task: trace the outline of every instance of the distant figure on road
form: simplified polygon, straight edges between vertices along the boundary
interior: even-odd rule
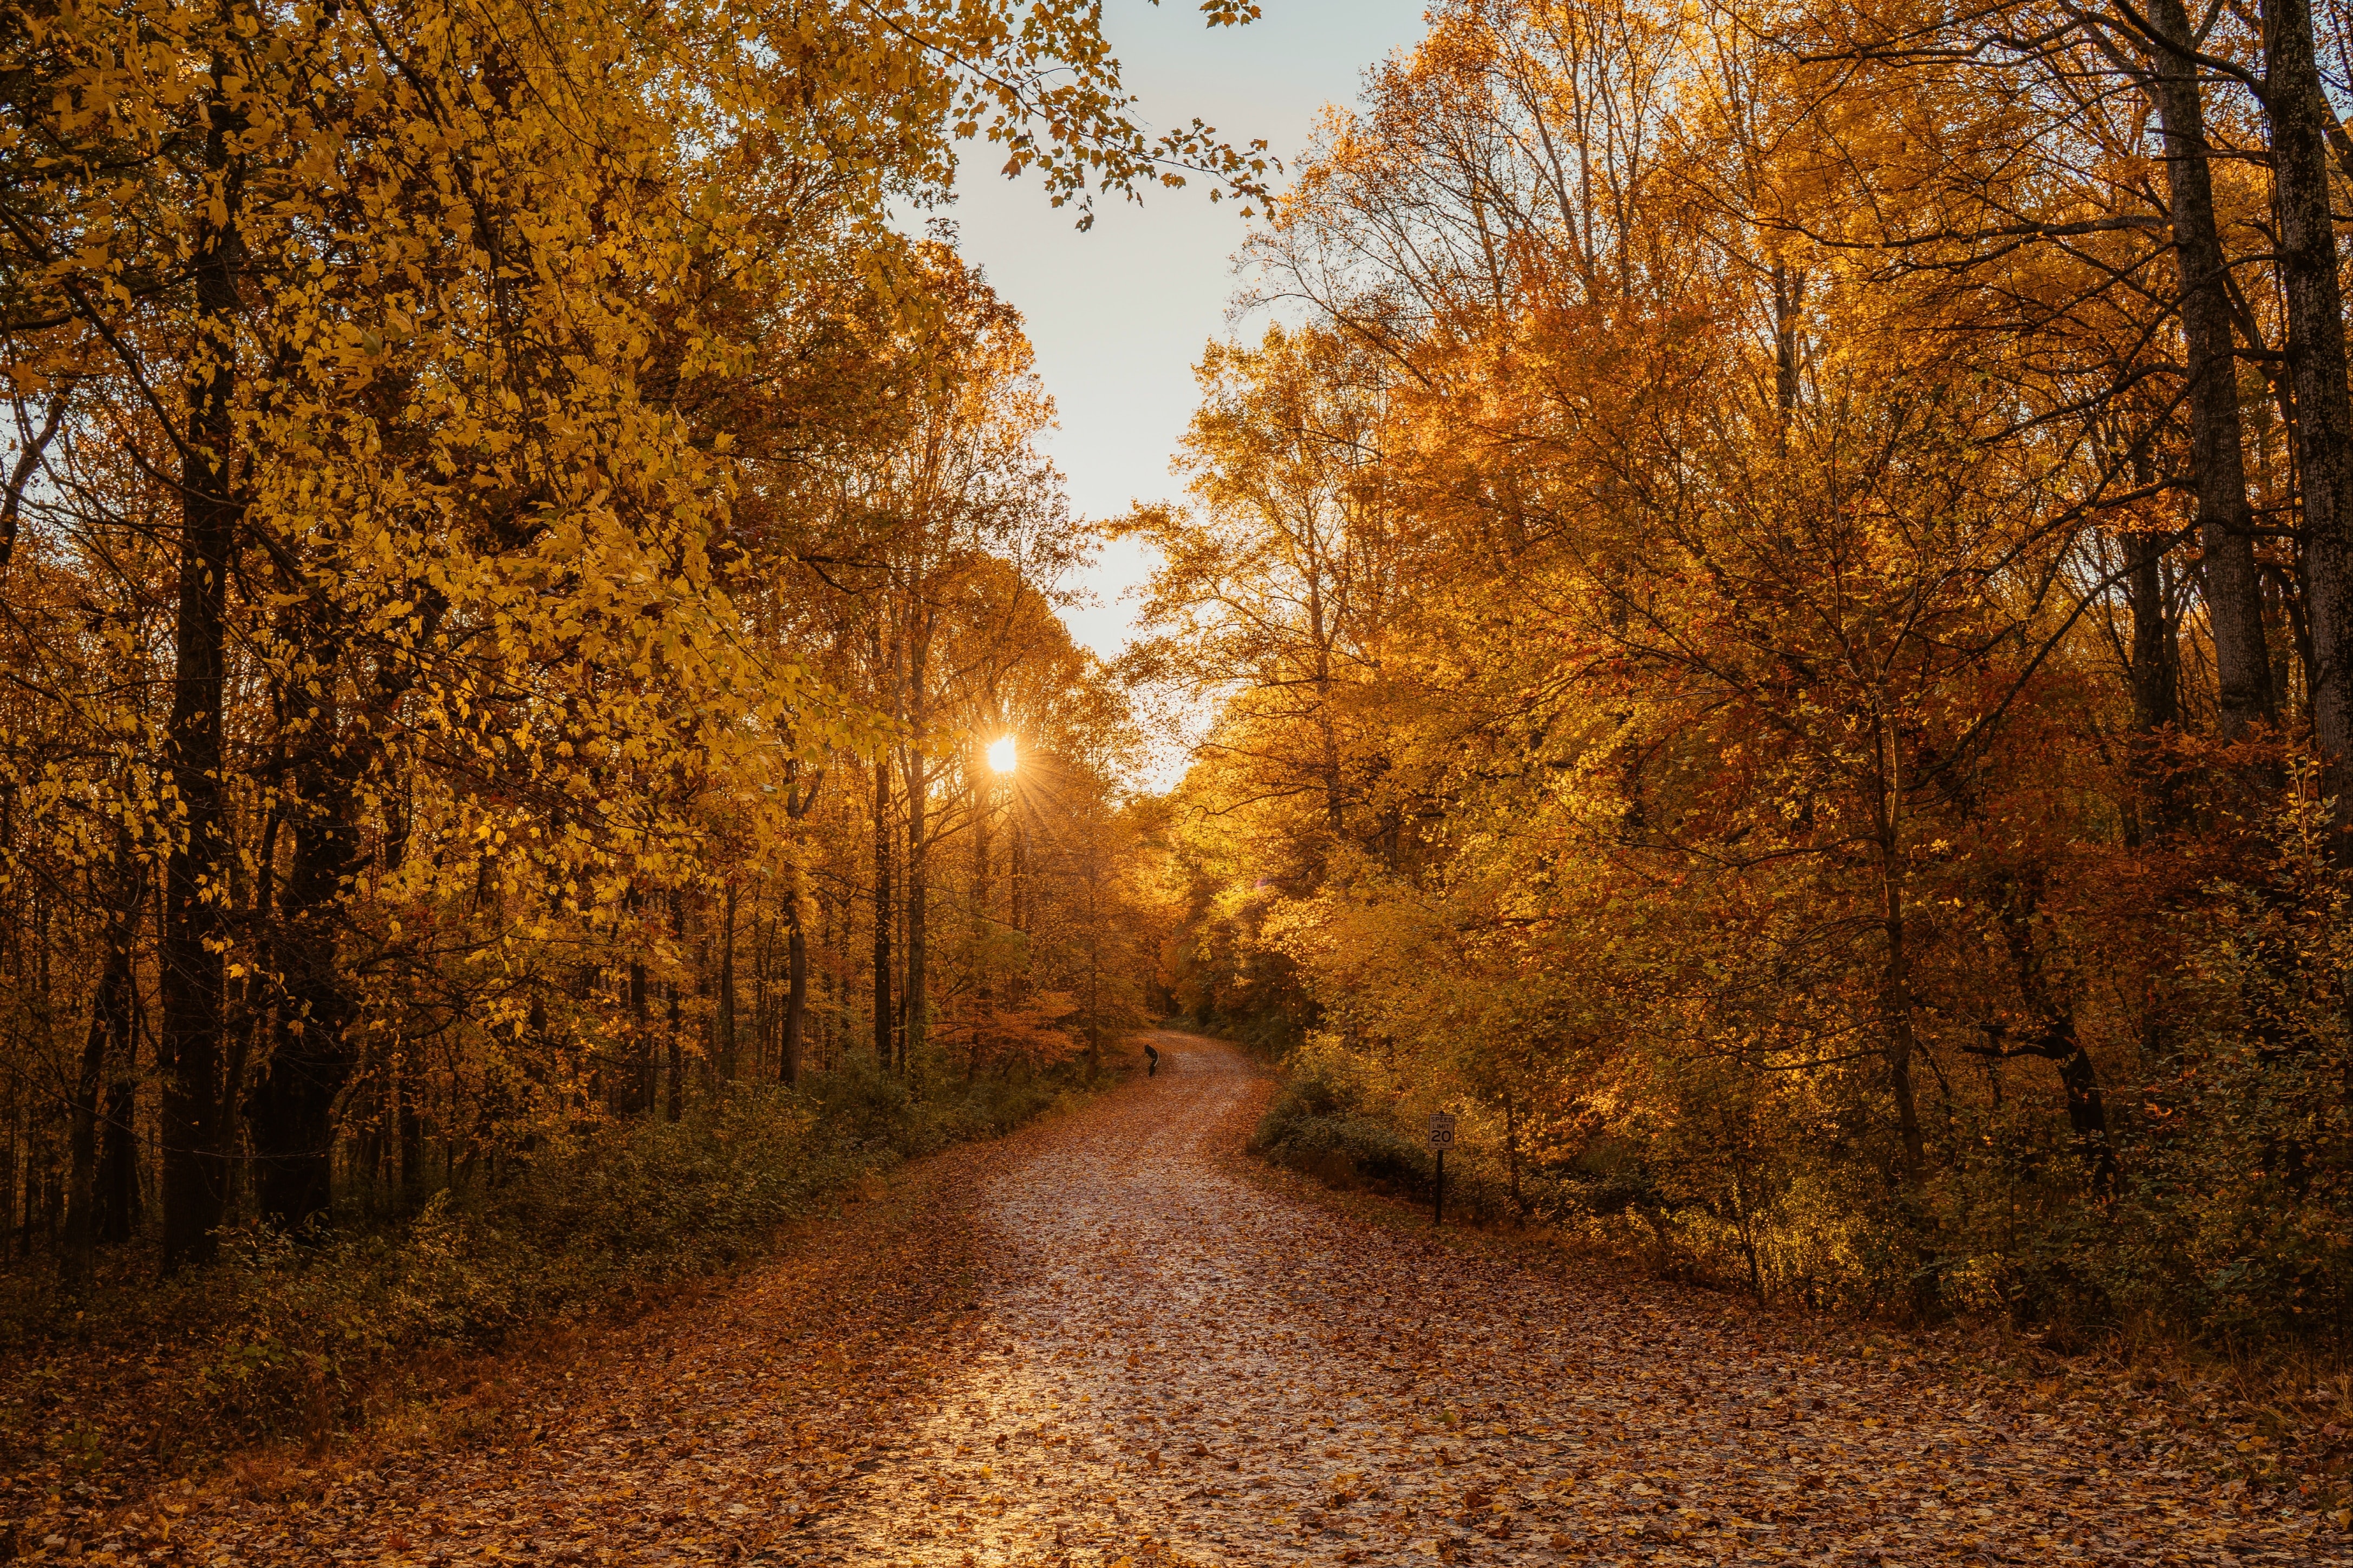
[[[1159,1059],[1159,1054],[1155,1047],[1147,1043],[1144,1047],[1148,1059],[1147,1078],[1155,1077]]]

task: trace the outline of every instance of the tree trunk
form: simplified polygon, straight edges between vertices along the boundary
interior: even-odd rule
[[[1893,718],[1882,720],[1884,802],[1880,817],[1883,907],[1882,915],[1884,952],[1882,983],[1885,1037],[1883,1049],[1901,1146],[1899,1174],[1906,1191],[1916,1190],[1925,1173],[1925,1142],[1918,1118],[1912,1064],[1916,1042],[1909,981],[1907,912],[1905,902],[1902,834],[1903,805],[1900,741]]]
[[[682,1012],[681,987],[674,982],[665,983],[666,1014],[664,1120],[672,1124],[682,1118],[684,1072],[681,1036]]]
[[[1507,1095],[1505,1100],[1508,1192],[1515,1212],[1525,1220],[1529,1209],[1522,1194],[1520,1176],[1520,1153],[1516,1101]]]
[[[792,883],[788,886],[786,913],[787,931],[787,991],[782,1026],[780,1077],[786,1086],[797,1086],[801,1073],[807,1008],[808,975],[808,952],[797,866]]]
[[[106,1227],[101,1217],[110,1205],[101,1191],[100,1143],[102,1115],[115,1110],[112,1083],[125,1077],[122,1063],[135,1048],[133,1035],[134,944],[139,916],[144,896],[144,878],[127,834],[118,831],[115,866],[123,896],[109,913],[100,965],[72,1105],[69,1155],[70,1166],[66,1233],[68,1266],[76,1279],[86,1275],[93,1246]],[[108,1138],[109,1153],[116,1142]]]
[[[736,924],[738,895],[736,886],[731,879],[724,891],[722,914],[716,1021],[717,1067],[723,1081],[733,1082],[738,1070],[737,1046],[735,964]]]
[[[2162,535],[2135,534],[2126,536],[2127,569],[2126,583],[2133,626],[2131,680],[2135,730],[2147,735],[2179,724],[2179,643],[2173,619],[2168,615],[2161,563],[2167,549]]]
[[[219,85],[229,67],[215,61],[205,166],[218,190],[195,202],[197,226],[191,263],[196,313],[187,441],[181,479],[182,516],[173,704],[164,732],[164,770],[182,818],[165,868],[164,921],[159,934],[162,1180],[164,1217],[163,1264],[167,1272],[210,1259],[228,1196],[227,1113],[220,1081],[226,979],[226,910],[213,895],[227,882],[231,857],[223,809],[226,598],[242,509],[231,490],[234,429],[237,220],[242,187],[228,151],[236,118]]]
[[[2161,561],[2167,550],[2162,536],[2139,532],[2125,537],[2127,567],[2125,584],[2133,628],[2129,671],[2136,736],[2129,752],[2129,766],[2143,798],[2126,797],[2125,825],[2127,846],[2138,846],[2143,837],[2142,807],[2145,802],[2150,826],[2161,830],[2173,826],[2179,816],[2178,794],[2164,755],[2162,733],[2179,724],[2179,650],[2174,621],[2168,614]]]
[[[2241,412],[2224,258],[2217,226],[2200,90],[2194,65],[2161,47],[2155,49],[2153,95],[2162,127],[2187,366],[2191,458],[2197,483],[2197,518],[2203,554],[2203,581],[2216,664],[2220,731],[2226,741],[2242,736],[2251,725],[2272,722],[2276,713],[2243,463]],[[2193,34],[2182,0],[2150,0],[2149,17],[2166,39],[2187,50]]]
[[[903,1061],[912,1073],[924,1047],[927,1019],[927,873],[924,837],[927,828],[922,774],[924,764],[919,747],[907,747],[908,763],[906,901],[907,947],[902,998],[906,1020],[902,1048]]]
[[[816,1042],[818,1065],[822,1070],[834,1070],[839,1065],[844,1025],[845,1006],[842,997],[842,986],[837,972],[829,968],[815,978],[822,1005],[818,1015]],[[816,899],[818,917],[818,945],[828,952],[836,948],[837,933],[848,931],[849,910],[825,897],[821,887]]]
[[[878,754],[875,764],[872,1007],[874,1052],[878,1068],[887,1071],[892,1063],[893,1037],[892,927],[895,917],[892,886],[891,768],[887,753]]]
[[[682,1017],[681,989],[674,979],[665,984],[666,1017],[665,1068],[666,1072],[665,1121],[676,1124],[682,1118],[684,1077],[681,1036]],[[670,931],[675,963],[683,947],[682,910],[679,895],[673,890],[669,897]]]
[[[2016,887],[2001,907],[2002,927],[2022,1003],[2037,1021],[2037,1031],[2027,1046],[1999,1049],[1996,1056],[2033,1055],[2053,1062],[2061,1077],[2070,1124],[2078,1147],[2092,1162],[2094,1189],[2104,1194],[2112,1190],[2120,1166],[2108,1135],[2104,1096],[2095,1066],[2084,1046],[2065,997],[2049,984],[2031,924],[2043,893],[2040,881],[2030,879]]]
[[[1771,265],[1769,278],[1775,331],[1776,394],[1782,448],[1786,454],[1789,422],[1797,407],[1801,386],[1802,308],[1808,279],[1803,269],[1793,269],[1778,260]]]
[[[2323,759],[2322,793],[2336,797],[2337,858],[2348,856],[2344,830],[2353,812],[2353,392],[2349,392],[2337,249],[2333,227],[2327,128],[2334,123],[2318,71],[2309,0],[2266,0],[2263,15],[2266,64],[2264,106],[2270,134],[2280,240],[2278,268],[2287,309],[2289,361],[2295,395],[2303,510],[2302,557],[2312,644],[2309,679],[2314,731]]]
[[[332,1201],[334,1108],[357,1059],[347,1035],[358,1006],[345,980],[337,937],[343,893],[361,858],[353,788],[358,750],[339,733],[332,695],[320,700],[295,776],[298,799],[292,804],[293,845],[274,947],[282,978],[270,1058],[248,1103],[258,1213],[289,1233],[301,1232],[328,1213]],[[332,692],[332,675],[321,685]]]
[[[917,1071],[926,1042],[928,1017],[927,961],[928,844],[926,757],[928,654],[931,636],[927,626],[911,640],[906,682],[910,739],[903,750],[907,822],[907,869],[906,885],[907,954],[902,1002],[906,1019],[902,1045],[903,1062],[910,1075]]]
[[[1910,1294],[1914,1313],[1926,1318],[1936,1310],[1938,1290],[1926,1212],[1922,1201],[1926,1163],[1925,1139],[1918,1114],[1913,1065],[1917,1045],[1909,970],[1908,931],[1902,838],[1905,802],[1900,734],[1892,711],[1880,718],[1883,795],[1878,817],[1883,955],[1882,998],[1884,1035],[1882,1050],[1899,1140],[1895,1175],[1896,1199],[1905,1222],[1914,1232],[1916,1265]]]
[[[648,980],[642,959],[633,959],[628,968],[628,1056],[617,1076],[620,1102],[613,1108],[617,1115],[633,1117],[647,1114],[653,1108],[655,1059],[649,1014]]]
[[[133,1021],[113,1061],[114,1077],[109,1084],[104,1103],[98,1188],[99,1240],[111,1245],[130,1241],[136,1235],[142,1217],[137,1116],[136,1050],[139,1033],[134,984],[132,1003]]]
[[[423,1205],[427,1196],[426,1147],[427,1131],[419,1100],[418,1079],[412,1048],[407,1042],[399,1043],[395,1058],[398,1155],[400,1166],[401,1197],[404,1207],[413,1212]]]
[[[992,996],[987,962],[987,936],[989,897],[989,787],[987,783],[976,782],[974,809],[974,879],[971,906],[971,961],[975,987],[974,1022],[967,1051],[967,1079],[976,1076],[982,1057],[982,1036],[992,1009]],[[980,778],[986,778],[985,764]]]
[[[753,1002],[755,1072],[764,1075],[768,1068],[771,1034],[768,981],[774,921],[763,922],[761,894],[755,890],[752,918]]]
[[[1029,870],[1027,836],[1019,812],[1019,798],[1017,794],[1008,809],[1008,923],[1014,931],[1026,932],[1029,928],[1029,912],[1027,908]]]

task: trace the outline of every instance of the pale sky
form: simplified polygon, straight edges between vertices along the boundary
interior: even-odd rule
[[[967,162],[951,216],[960,227],[963,253],[1025,317],[1043,381],[1059,405],[1060,427],[1049,444],[1078,515],[1094,520],[1124,514],[1132,500],[1176,497],[1168,462],[1195,404],[1193,366],[1208,339],[1226,335],[1225,308],[1237,282],[1230,262],[1247,230],[1236,204],[1211,204],[1198,179],[1185,190],[1148,192],[1145,206],[1102,201],[1092,230],[1075,232],[1071,211],[1050,209],[1036,180],[1003,181],[985,152]],[[1261,137],[1289,165],[1326,103],[1353,101],[1363,68],[1420,38],[1423,0],[1261,0],[1262,18],[1244,27],[1208,29],[1189,0],[1106,0],[1104,24],[1143,119],[1157,130],[1203,119],[1237,146]],[[1109,658],[1128,640],[1134,606],[1120,598],[1149,571],[1134,550],[1109,546],[1085,582],[1101,602],[1067,615],[1075,637]]]

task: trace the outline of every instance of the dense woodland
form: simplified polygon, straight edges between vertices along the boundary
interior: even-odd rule
[[[1284,173],[1244,247],[1239,335],[1208,349],[1175,497],[1107,526],[1159,551],[1142,642],[1108,668],[1057,617],[1089,542],[1039,445],[1053,416],[1019,324],[935,223],[958,157],[1002,158],[1062,211],[1184,181],[1259,203],[1271,163],[1199,125],[1156,140],[1134,119],[1091,6],[1078,3],[261,5],[213,1],[0,14],[0,364],[9,400],[0,547],[0,1241],[42,1300],[69,1303],[94,1271],[170,1274],[503,1200],[610,1169],[744,1172],[1005,1126],[1161,1008],[1264,1042],[1290,1072],[1261,1144],[1335,1179],[1420,1183],[1419,1117],[1462,1110],[1471,1200],[1781,1300],[2259,1337],[2330,1338],[2352,1315],[2353,410],[2337,226],[2353,200],[2353,19],[2306,5],[1651,5],[1640,0],[1448,0]],[[1190,772],[1165,798],[1134,793],[1146,739],[1187,711],[1204,726]]]
[[[786,1163],[816,1143],[899,1149],[1003,1121],[1007,1089],[1082,1071],[1139,1018],[1145,973],[1120,790],[1135,731],[1124,692],[1057,618],[1082,540],[1038,440],[1053,418],[1018,321],[934,227],[959,147],[1030,177],[1043,224],[1083,220],[1091,199],[1194,178],[1246,198],[1266,164],[1199,128],[1156,139],[1135,123],[1085,5],[12,5],[0,17],[0,354],[12,413],[0,560],[0,1247],[68,1300],[96,1262],[185,1272],[236,1237],[327,1238],[621,1157],[660,1127],[681,1181],[694,1148]]]
[[[2341,1334],[2353,1306],[2346,869],[2353,849],[2353,463],[2339,227],[2353,199],[2347,15],[2303,4],[1651,5],[1641,0],[1447,0],[1420,47],[1372,68],[1356,107],[1332,114],[1247,250],[1254,331],[1209,353],[1184,463],[1190,498],[1124,523],[1166,552],[1131,676],[1222,702],[1165,836],[1180,921],[1166,956],[1179,1005],[1293,1049],[1298,1079],[1261,1141],[1332,1175],[1419,1183],[1420,1117],[1459,1109],[1479,1197],[1771,1298],[1912,1313],[1998,1312],[2031,1325],[2189,1327],[2233,1341]]]

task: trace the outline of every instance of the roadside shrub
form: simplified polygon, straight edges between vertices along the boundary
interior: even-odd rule
[[[399,1395],[405,1367],[493,1348],[520,1328],[588,1318],[644,1288],[717,1271],[761,1250],[777,1226],[820,1211],[859,1183],[911,1157],[1011,1131],[1080,1091],[1075,1069],[959,1081],[934,1075],[927,1094],[857,1059],[794,1090],[773,1084],[725,1085],[682,1121],[596,1125],[509,1159],[496,1181],[436,1194],[409,1215],[294,1238],[261,1226],[227,1232],[215,1266],[157,1282],[150,1258],[124,1248],[77,1290],[23,1268],[5,1277],[0,1313],[0,1448],[29,1461],[75,1442],[109,1448],[110,1463],[132,1442],[153,1453],[291,1434],[319,1439],[378,1398]],[[108,1383],[144,1358],[136,1408],[108,1409]]]

